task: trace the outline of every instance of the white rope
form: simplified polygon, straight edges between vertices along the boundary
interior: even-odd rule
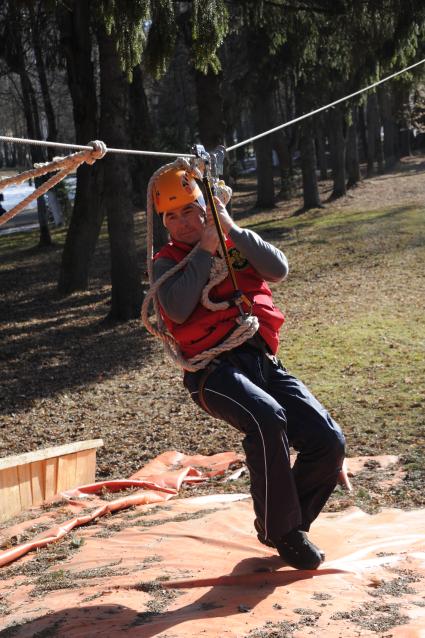
[[[229,152],[254,141],[312,116],[371,89],[412,69],[424,63],[425,58],[361,89],[336,100],[328,104],[273,128],[224,149]],[[4,136],[0,136],[0,141],[5,142],[13,142],[23,144],[38,145],[79,150],[91,150],[90,146],[50,142],[46,141]],[[178,157],[192,158],[197,157],[193,154],[187,153],[176,153],[114,148],[107,148],[107,153],[113,153],[180,158]]]
[[[5,136],[0,136],[0,141],[4,142],[34,145],[62,148],[73,150],[92,150],[92,146],[53,142],[42,140],[37,140]],[[107,147],[107,153],[113,153],[154,156],[173,157],[188,157],[192,158],[196,155],[181,153],[161,152],[140,150],[124,149],[111,148]]]
[[[268,135],[305,119],[334,106],[344,101],[356,96],[389,80],[424,63],[425,62],[425,58],[409,66],[367,86],[359,90],[312,111],[266,131],[243,141],[226,148],[226,152],[234,150],[244,145]]]

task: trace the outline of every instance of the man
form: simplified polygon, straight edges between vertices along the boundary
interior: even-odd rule
[[[213,416],[229,423],[244,434],[243,444],[251,481],[251,490],[256,518],[254,523],[260,541],[275,548],[286,563],[298,569],[316,569],[324,559],[324,554],[309,539],[306,533],[333,491],[344,459],[344,437],[339,427],[322,406],[299,380],[289,374],[276,358],[279,330],[284,320],[282,313],[273,304],[272,295],[267,282],[277,282],[287,278],[288,266],[285,255],[253,232],[239,227],[229,215],[221,202],[216,198],[218,213],[239,287],[252,303],[252,311],[259,319],[259,332],[242,345],[220,355],[204,370],[184,373],[184,383],[194,401]],[[219,238],[202,194],[195,180],[183,170],[173,168],[158,176],[154,184],[154,201],[157,212],[163,215],[163,222],[170,235],[170,242],[155,255],[154,276],[156,280],[188,254],[199,241],[199,248],[185,266],[162,284],[158,292],[163,317],[168,329],[177,341],[184,356],[189,358],[224,341],[235,327],[239,312],[235,304],[224,310],[210,311],[200,303],[202,291],[209,279],[212,260],[219,247]],[[231,298],[232,288],[229,276],[211,291],[210,298],[216,301]],[[289,451],[290,444],[299,453],[291,469]]]

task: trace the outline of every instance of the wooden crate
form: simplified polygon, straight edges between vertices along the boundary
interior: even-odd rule
[[[20,512],[51,498],[62,491],[94,482],[96,465],[96,450],[103,445],[102,439],[97,439],[77,442],[0,459],[0,522],[6,521]]]

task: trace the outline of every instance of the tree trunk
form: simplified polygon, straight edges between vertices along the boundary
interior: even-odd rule
[[[61,43],[66,57],[68,81],[73,106],[76,140],[77,144],[85,144],[98,137],[98,124],[96,90],[93,68],[90,23],[90,3],[74,0],[60,6],[57,12],[57,17],[61,35]],[[78,168],[76,191],[73,210],[63,252],[58,284],[59,291],[66,295],[78,290],[84,290],[88,288],[89,269],[96,245],[103,217],[103,211],[100,204],[100,196],[103,180],[103,159],[92,166],[83,165]]]
[[[272,151],[272,140],[270,134],[254,142],[254,146],[256,157],[257,189],[257,199],[256,206],[263,208],[273,208],[275,200],[274,189]],[[267,91],[260,91],[259,86],[253,99],[253,120],[256,133],[260,133],[270,127],[272,108],[273,93],[271,90]]]
[[[42,47],[40,39],[39,21],[40,22],[41,3],[38,7],[39,16],[35,15],[33,4],[29,3],[28,8],[30,17],[32,40],[36,65],[47,122],[48,129],[47,138],[48,141],[57,141],[57,131],[56,120],[50,94],[42,51]],[[53,156],[53,149],[47,148],[47,154],[51,160]]]
[[[57,131],[56,120],[50,94],[42,51],[39,26],[41,5],[38,6],[39,15],[35,16],[34,7],[30,2],[28,5],[30,19],[32,42],[36,64],[37,71],[45,113],[47,121],[47,141],[57,141]],[[45,197],[43,197],[38,200],[37,206],[41,237],[40,242],[41,245],[51,245],[51,240],[48,225],[48,214]],[[63,220],[62,211],[55,209],[53,205],[52,213],[57,226],[56,219]],[[50,162],[54,156],[54,150],[48,147],[45,151]],[[53,191],[50,192],[50,199],[56,201],[56,206],[60,208],[59,203]],[[48,178],[35,179],[36,186],[41,184]],[[49,200],[49,193],[45,194]]]
[[[289,200],[292,195],[292,189],[291,166],[289,149],[286,136],[283,131],[278,131],[272,135],[272,140],[273,148],[278,156],[280,175],[280,190],[278,196],[280,199]]]
[[[344,132],[344,120],[343,113],[340,107],[336,106],[328,112],[328,123],[329,139],[331,158],[333,185],[333,191],[331,197],[336,198],[340,197],[346,194],[346,173],[345,166],[346,142]]]
[[[367,116],[366,114],[367,123],[367,176],[370,177],[374,174],[374,168],[376,156],[376,144],[378,124],[377,117],[377,112],[375,104],[376,96],[374,101],[373,96],[370,92],[367,99]]]
[[[386,85],[379,87],[378,92],[379,107],[384,131],[384,152],[385,168],[388,170],[392,168],[396,162],[395,143],[395,134],[394,119],[392,103],[392,96],[389,88]]]
[[[142,303],[141,275],[137,255],[134,233],[134,221],[131,198],[131,183],[128,159],[126,155],[110,154],[104,160],[104,203],[107,214],[111,256],[111,269],[112,297],[109,318],[116,320],[127,320],[139,317]],[[108,147],[129,148],[130,138],[128,124],[129,109],[128,90],[128,82],[121,68],[114,36],[109,36],[101,26],[98,31],[98,37],[100,64],[101,104],[100,135]]]
[[[206,74],[195,70],[194,74],[195,78],[196,96],[198,111],[198,118],[199,134],[201,142],[207,150],[212,150],[219,145],[223,144],[224,140],[224,127],[223,104],[222,81],[222,74],[216,74],[210,70]]]
[[[241,142],[246,138],[250,136],[246,134],[244,127],[242,117],[240,117],[237,124],[236,129],[237,142]],[[237,161],[243,162],[246,157],[247,149],[245,145],[237,148],[234,152],[235,152]]]
[[[328,169],[326,151],[326,140],[325,129],[322,115],[320,114],[314,118],[314,124],[315,134],[317,153],[318,164],[320,172],[320,180],[328,180]]]
[[[61,37],[61,43],[65,54],[69,88],[71,96],[74,118],[76,142],[81,145],[98,138],[98,125],[96,91],[93,69],[90,24],[90,3],[74,0],[58,8],[57,16]],[[87,290],[90,266],[103,218],[103,212],[100,205],[100,197],[103,181],[103,169],[102,162],[97,162],[93,166],[81,165],[77,172],[77,185],[71,219],[65,241],[57,289],[63,294],[67,295],[77,290]]]
[[[199,136],[201,143],[207,151],[212,151],[218,146],[224,144],[225,136],[224,105],[222,86],[222,73],[217,74],[210,70],[205,74],[195,69],[194,74],[196,93],[196,97],[198,112],[198,120]],[[224,162],[224,180],[229,183],[230,173],[229,161],[226,155]],[[227,207],[228,212],[231,213],[231,200]]]
[[[357,106],[353,106],[351,113],[352,120],[348,129],[346,158],[347,170],[347,175],[348,179],[347,184],[347,188],[350,188],[357,184],[360,180],[360,166],[359,161],[358,138],[358,110]]]
[[[28,136],[33,139],[42,139],[39,116],[38,107],[34,90],[28,72],[22,40],[22,35],[20,22],[20,18],[17,7],[11,3],[9,6],[11,13],[11,20],[13,24],[15,39],[15,49],[16,57],[14,62],[18,67],[13,70],[19,74],[25,118],[27,126]],[[48,223],[47,208],[43,197],[37,198],[37,211],[40,230],[39,247],[49,247],[52,243]],[[45,162],[46,158],[42,146],[31,146],[31,158],[33,163]],[[47,178],[36,178],[35,183],[36,187],[40,186]]]
[[[163,223],[163,215],[159,215],[154,212],[153,223],[153,248],[154,254],[169,241],[169,237],[168,232]]]
[[[360,161],[363,162],[367,160],[368,154],[367,128],[365,118],[365,110],[363,105],[359,105],[357,108],[357,112],[359,129],[360,150]]]
[[[131,137],[132,148],[139,149],[155,149],[157,145],[154,133],[154,128],[151,122],[147,99],[144,86],[144,78],[141,66],[137,65],[133,70],[132,82],[129,86],[129,94]],[[141,207],[146,207],[146,195],[148,182],[154,171],[164,163],[163,159],[150,156],[130,156],[129,160],[131,168],[132,185],[133,193],[133,203]]]
[[[310,118],[306,118],[300,125],[301,132],[300,139],[301,165],[302,171],[304,207],[305,211],[312,208],[322,207],[318,188],[317,173],[316,155],[313,132],[313,124]]]
[[[411,110],[409,100],[409,91],[404,85],[394,85],[393,90],[398,133],[397,136],[398,157],[411,155],[411,135],[410,126]]]
[[[48,213],[46,204],[44,196],[37,198],[37,211],[38,219],[40,230],[39,247],[48,247],[52,245],[51,237],[48,225]],[[43,184],[45,180],[41,178],[35,178],[35,188],[37,188]]]
[[[378,171],[382,173],[384,166],[384,162],[383,147],[381,137],[381,124],[379,116],[378,102],[376,93],[369,93],[367,101],[367,118],[368,140],[368,164],[367,173],[369,177],[373,174],[374,162],[376,161],[378,165]]]

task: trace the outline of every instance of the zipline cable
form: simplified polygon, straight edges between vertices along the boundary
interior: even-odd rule
[[[46,141],[4,136],[0,136],[0,141],[5,142],[11,142],[23,144],[36,145],[51,147],[64,148],[70,150],[87,150],[91,151],[94,149],[90,146]],[[131,154],[138,155],[161,156],[168,157],[185,157],[194,158],[195,155],[188,153],[178,153],[150,151],[126,149],[110,148],[108,146],[107,151],[109,153]]]
[[[228,147],[225,150],[229,152],[238,148],[275,132],[330,108],[340,103],[352,98],[404,73],[424,63],[425,58],[361,89],[314,110],[252,137]],[[0,141],[5,142],[35,145],[40,145],[50,147],[64,148],[74,150],[93,150],[91,146],[70,144],[4,136],[0,136]],[[193,158],[197,156],[189,153],[176,153],[152,151],[125,149],[107,148],[107,153],[113,153],[165,157],[180,157]]]
[[[251,142],[259,139],[307,118],[332,107],[344,101],[356,96],[389,80],[424,63],[425,62],[425,58],[401,70],[396,72],[357,91],[336,100],[328,104],[303,115],[293,119],[283,124],[277,126],[262,133],[256,135],[248,139],[226,148],[227,153]]]

